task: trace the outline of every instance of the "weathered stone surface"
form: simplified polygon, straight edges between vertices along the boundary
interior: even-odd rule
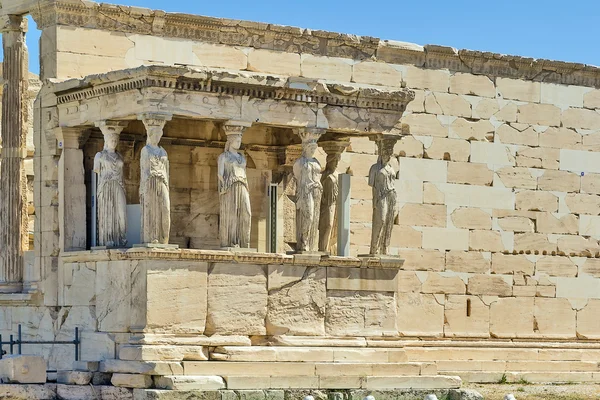
[[[404,116],[403,121],[410,126],[411,134],[415,135],[419,135],[441,137],[448,137],[449,128],[443,125],[436,115],[421,113],[414,113]]]
[[[268,303],[268,310],[266,318],[266,329],[269,334],[307,335],[324,334],[325,329],[326,281],[326,272],[324,268],[288,266],[268,266],[268,288],[269,292]]]
[[[208,278],[208,310],[206,328],[206,334],[233,334],[258,335],[265,334],[266,330],[264,323],[267,311],[267,278],[263,267],[254,265],[224,264],[216,264]],[[239,295],[239,287],[244,287],[244,296]]]
[[[129,261],[119,261],[107,262],[103,261],[96,263],[96,280],[95,284],[96,304],[96,313],[98,321],[98,328],[100,331],[113,332],[128,332],[131,319],[131,308],[132,300],[131,296],[132,278],[131,265]]]
[[[540,101],[541,95],[541,87],[539,82],[533,82],[500,77],[496,79],[497,91],[503,98],[536,103]]]
[[[468,140],[476,140],[483,141],[487,140],[491,137],[493,137],[494,127],[489,120],[483,120],[472,121],[462,118],[458,118],[450,125],[450,129],[449,133],[450,137],[456,137]]]
[[[498,274],[518,274],[533,275],[534,271],[535,263],[529,260],[523,255],[507,255],[500,253],[492,253],[491,272]]]
[[[554,169],[554,170],[559,169],[560,149],[537,147],[526,147],[517,151],[516,164],[518,166],[535,168]]]
[[[517,122],[524,123],[548,126],[560,126],[561,120],[561,113],[559,108],[555,106],[546,104],[541,104],[529,103],[531,104],[520,105],[518,108]]]
[[[547,256],[537,260],[535,270],[536,274],[544,273],[551,276],[556,276],[573,277],[577,276],[578,268],[569,257],[553,256]]]
[[[405,204],[400,206],[400,209],[398,219],[403,225],[416,226],[445,227],[446,225],[446,206],[442,205],[416,204]]]
[[[491,229],[492,223],[492,219],[490,214],[478,208],[461,207],[453,211],[451,215],[452,222],[456,228],[473,229],[483,229],[481,230]]]
[[[158,377],[154,378],[154,381],[156,388],[174,390],[217,390],[224,389],[226,385],[222,377],[218,376],[165,376],[163,377]]]
[[[423,283],[421,291],[424,293],[441,294],[465,294],[466,286],[461,278],[452,273],[439,273],[431,272],[427,274],[426,280]]]
[[[500,296],[504,297],[512,295],[512,289],[511,284],[506,282],[504,278],[500,276],[490,275],[476,275],[469,278],[467,289],[467,294],[478,295]]]
[[[537,179],[528,168],[518,167],[506,167],[499,169],[496,173],[499,179],[505,187],[510,188],[536,189],[538,184]],[[549,188],[544,190],[550,190]]]
[[[183,346],[163,345],[122,345],[119,350],[119,357],[121,360],[144,361],[161,361],[208,360],[208,348],[201,346],[193,346],[187,345]]]
[[[579,214],[600,215],[600,196],[589,194],[579,194],[569,193],[565,198],[565,203],[571,213]]]
[[[460,96],[452,94],[431,92],[425,98],[425,109],[428,114],[441,115],[446,115],[471,118],[471,106],[465,99]]]
[[[494,252],[498,252],[506,250],[505,246],[502,240],[502,236],[499,231],[483,230],[471,230],[469,237],[469,250],[489,251]]]
[[[565,234],[578,234],[579,226],[579,220],[575,214],[565,214],[565,215],[542,212],[537,215],[536,222],[537,220],[536,228],[537,232],[542,233]]]
[[[533,314],[534,306],[534,298],[513,298],[509,297],[501,298],[490,305],[490,333],[496,337],[503,338],[529,337],[533,334],[534,318]]]
[[[476,252],[468,251],[470,252],[456,251],[448,251],[446,254],[446,271],[473,273],[488,273],[490,269],[490,260],[485,258],[484,254],[480,252]]]
[[[600,194],[600,174],[594,173],[585,173],[581,178],[581,192],[583,193]]]
[[[157,375],[174,375],[183,374],[183,368],[181,363],[177,362],[150,362],[134,361],[112,360],[105,360],[100,363],[99,372],[111,373],[132,374]]]
[[[485,164],[470,163],[450,162],[448,165],[448,183],[454,183],[475,185],[486,186],[490,186],[493,181],[494,172]]]
[[[594,110],[583,109],[577,108],[569,108],[562,113],[562,122],[565,127],[570,128],[592,129],[596,129],[600,124],[600,113]]]
[[[0,382],[5,383],[38,384],[46,382],[46,362],[43,357],[26,355],[11,355],[3,357],[0,361]]]
[[[112,377],[111,381],[113,385],[118,387],[137,388],[147,388],[151,387],[153,382],[151,376],[147,375],[128,374],[114,373]]]
[[[396,302],[393,293],[379,293],[339,291],[328,291],[325,325],[327,334],[331,335],[344,336],[370,335],[374,336],[390,334],[397,335],[396,316]]]
[[[61,384],[74,385],[88,385],[93,377],[93,372],[77,371],[57,371],[57,382]]]
[[[414,157],[419,158],[423,157],[423,151],[424,147],[422,142],[416,139],[412,136],[404,136],[397,142],[394,148],[394,154],[395,154],[401,157]],[[370,141],[371,145],[374,143]]]
[[[57,389],[55,384],[47,384],[43,385],[39,384],[0,384],[0,397],[5,399],[26,400],[46,400],[55,399],[57,394]]]
[[[557,241],[558,245],[558,251],[559,251],[567,255],[588,256],[594,255],[600,251],[600,247],[598,240],[591,238],[587,238],[580,236],[575,236],[571,235],[569,236],[565,236],[559,237]]]
[[[301,76],[308,78],[323,79],[329,79],[337,81],[341,81],[350,82],[352,75],[352,61],[344,58],[328,57],[315,56],[310,54],[301,54]]]
[[[546,170],[542,176],[538,180],[538,189],[541,190],[566,192],[579,192],[581,184],[580,181],[580,176],[581,175],[565,171]]]
[[[449,337],[489,337],[489,317],[490,319],[489,307],[478,296],[464,296],[448,295],[444,305],[444,317],[445,321],[444,328],[444,336]]]
[[[404,79],[407,84],[407,87],[422,89],[428,89],[437,92],[447,93],[449,88],[449,71],[439,70],[424,69],[411,66],[407,66]]]
[[[496,133],[499,138],[501,143],[521,145],[532,146],[539,146],[539,133],[535,131],[535,129],[527,124],[520,124],[514,123],[512,124],[504,124],[497,128]]]
[[[300,66],[301,62],[300,55],[295,53],[277,52],[261,49],[253,49],[248,54],[248,64],[247,69],[250,71],[264,72],[283,75],[299,76],[301,72]]]
[[[534,331],[545,337],[574,338],[576,333],[576,310],[573,309],[568,299],[563,299],[541,298],[535,298],[534,319]]]
[[[437,186],[433,183],[425,182],[423,184],[423,203],[428,204],[444,204],[445,200],[445,196],[443,192],[439,190]]]
[[[401,72],[389,64],[381,62],[362,61],[353,65],[352,76],[352,80],[353,82],[394,87],[399,87],[402,81],[402,76]]]
[[[469,234],[469,230],[459,229],[429,228],[422,228],[422,248],[427,249],[450,250],[468,250]]]
[[[444,305],[439,303],[434,294],[406,293],[398,293],[398,330],[400,334],[408,336],[442,336],[444,324]]]
[[[539,145],[543,147],[556,148],[560,149],[563,148],[573,148],[582,143],[582,135],[573,129],[550,127],[539,135]]]
[[[444,253],[437,250],[415,249],[400,249],[398,253],[399,257],[405,260],[402,266],[402,270],[440,271],[444,271],[445,260]]]
[[[515,158],[511,151],[511,149],[505,145],[497,143],[480,142],[476,141],[471,143],[471,153],[470,162],[477,163],[492,164],[498,166],[515,166]]]
[[[496,96],[496,90],[493,82],[487,76],[462,73],[456,73],[450,77],[450,92],[453,93],[471,95],[493,98]]]
[[[516,194],[516,210],[523,210],[538,211],[557,212],[558,210],[558,197],[550,192],[534,191],[521,191]]]
[[[536,233],[516,233],[514,237],[514,250],[519,252],[532,253],[539,252],[541,255],[543,252],[550,253],[557,250],[557,245],[552,243],[548,241],[548,235],[544,234]]]
[[[597,316],[600,311],[600,300],[596,299],[589,299],[585,307],[577,312],[577,336],[589,339],[597,339],[600,335],[600,320]]]
[[[425,148],[423,156],[426,158],[453,161],[465,162],[469,160],[470,152],[470,144],[468,141],[460,139],[442,138],[434,138],[431,145]]]
[[[498,224],[502,230],[506,231],[519,232],[534,232],[535,228],[535,223],[534,225],[535,218],[530,218],[526,216],[505,216],[497,219]]]

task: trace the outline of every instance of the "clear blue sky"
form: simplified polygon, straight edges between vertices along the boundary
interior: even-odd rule
[[[210,16],[240,19],[371,36],[420,44],[435,44],[508,54],[600,65],[600,0],[594,0],[434,0],[346,0],[214,0],[210,1],[194,0],[107,0],[121,4]],[[39,35],[34,23],[30,23],[29,44],[31,71],[39,71],[37,44]]]

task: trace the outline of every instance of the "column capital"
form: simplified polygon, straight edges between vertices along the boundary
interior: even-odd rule
[[[2,15],[0,18],[0,33],[15,32],[23,32],[21,33],[27,32],[28,26],[27,19],[20,15]]]
[[[350,144],[350,138],[345,138],[340,140],[334,140],[322,141],[318,142],[319,147],[323,148],[326,154],[331,155],[339,154],[343,153]]]
[[[129,121],[106,120],[103,120],[95,122],[95,126],[100,129],[104,136],[105,135],[111,133],[119,134],[129,125]]]
[[[321,136],[325,134],[327,130],[325,128],[307,127],[302,127],[293,129],[294,133],[298,135],[301,139],[303,143],[312,142],[316,142]]]
[[[86,142],[89,137],[88,127],[80,126],[76,127],[61,127],[55,128],[56,136],[58,143],[58,149],[80,149],[82,145]]]
[[[228,135],[237,134],[242,135],[246,130],[252,126],[252,122],[232,120],[228,120],[223,123],[222,128],[225,134]]]
[[[146,113],[138,114],[138,120],[142,121],[146,127],[151,126],[160,126],[164,127],[167,122],[172,120],[173,115],[168,113],[154,112],[150,112]]]

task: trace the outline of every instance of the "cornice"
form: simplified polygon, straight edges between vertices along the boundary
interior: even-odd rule
[[[150,88],[161,88],[175,91],[199,92],[256,98],[362,108],[403,113],[409,102],[413,100],[415,95],[413,90],[370,86],[355,84],[343,84],[331,83],[315,80],[313,85],[304,85],[300,88],[294,86],[293,78],[255,73],[202,68],[151,66],[143,66],[138,68],[112,72],[53,84],[58,105],[129,91]]]
[[[168,13],[141,8],[96,3],[84,0],[39,0],[30,11],[40,29],[56,25],[62,25],[112,31],[196,40],[204,42],[296,53],[348,58],[355,60],[377,60],[397,64],[407,64],[425,68],[448,69],[453,71],[556,83],[600,87],[600,68],[586,64],[538,59],[471,50],[459,50],[449,47],[433,45],[419,46],[414,44],[384,40],[376,38],[255,22],[216,18],[178,13]]]

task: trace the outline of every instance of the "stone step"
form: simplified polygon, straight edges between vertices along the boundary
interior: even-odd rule
[[[556,384],[565,383],[569,384],[574,383],[600,383],[600,373],[596,372],[525,372],[490,372],[480,371],[476,372],[468,371],[446,371],[445,374],[458,376],[466,383],[519,383],[523,384],[530,383],[545,383]]]
[[[600,350],[596,349],[577,349],[555,348],[537,348],[525,347],[517,348],[513,347],[509,348],[487,348],[465,347],[405,347],[404,349],[408,361],[415,362],[438,361],[442,360],[447,361],[467,361],[471,360],[480,361],[502,361],[506,360],[519,361],[594,361],[600,359]]]
[[[407,361],[407,357],[403,348],[375,348],[329,347],[304,347],[284,346],[280,347],[274,346],[221,346],[214,349],[210,354],[210,359],[218,361],[243,361],[286,362],[301,361],[305,362],[309,361],[320,362],[360,362],[383,363],[390,362],[394,363]]]
[[[466,371],[475,372],[479,371],[492,372],[503,372],[507,371],[514,372],[530,371],[541,372],[600,372],[600,367],[598,362],[566,361],[474,361],[476,360],[464,361],[437,361],[437,367],[440,372],[451,371]]]
[[[313,377],[318,376],[392,376],[415,375],[437,375],[437,369],[435,363],[343,363],[299,362],[235,362],[229,361],[187,362],[183,361],[184,375],[207,375],[230,376],[248,376],[250,371],[256,377],[301,376]]]
[[[353,376],[349,375],[332,377],[316,376],[264,376],[260,377],[239,375],[240,376],[224,376],[228,389],[232,390],[255,389],[262,389],[266,388],[275,389],[395,389],[407,388],[416,389],[454,389],[461,387],[461,379],[456,376],[413,376],[409,375],[403,376]]]

